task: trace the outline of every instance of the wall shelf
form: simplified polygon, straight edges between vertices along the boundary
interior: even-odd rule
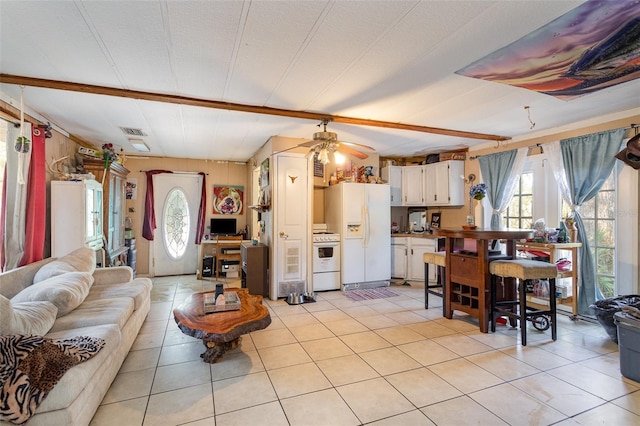
[[[252,205],[248,206],[249,208],[258,212],[265,212],[269,210],[270,208],[270,204],[258,204],[256,205]]]

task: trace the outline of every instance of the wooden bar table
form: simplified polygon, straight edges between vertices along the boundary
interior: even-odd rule
[[[491,278],[489,270],[490,255],[489,248],[489,242],[493,240],[505,240],[507,245],[506,255],[512,258],[516,258],[516,242],[533,237],[533,230],[514,229],[491,230],[487,229],[440,228],[431,230],[434,236],[445,238],[446,263],[445,301],[444,299],[445,317],[451,320],[454,310],[465,312],[479,320],[479,327],[482,332],[487,333],[490,313],[490,286]],[[477,241],[477,253],[464,251],[454,253],[455,239],[472,239]]]

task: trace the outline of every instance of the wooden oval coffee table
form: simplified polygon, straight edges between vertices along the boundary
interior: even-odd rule
[[[173,311],[175,320],[181,331],[185,334],[202,340],[206,348],[205,352],[200,355],[204,362],[213,363],[218,361],[226,351],[236,348],[241,340],[241,335],[266,328],[271,322],[269,311],[262,303],[263,296],[249,294],[247,289],[229,288],[225,292],[236,291],[241,302],[240,310],[218,312],[205,314],[203,295],[211,292],[198,292],[193,294]]]

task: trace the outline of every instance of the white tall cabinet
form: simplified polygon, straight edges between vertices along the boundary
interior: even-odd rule
[[[297,154],[284,153],[272,156],[271,177],[273,196],[273,243],[270,256],[272,260],[270,299],[274,300],[280,297],[285,297],[294,292],[299,293],[306,291],[311,291],[311,284],[308,284],[310,271],[310,235],[309,214],[310,208],[308,195],[310,191],[309,180],[309,161],[303,155]]]
[[[99,251],[103,246],[102,240],[103,234],[103,189],[101,184],[94,180],[84,180],[82,181],[51,181],[51,243],[52,257],[64,256],[72,251],[82,247],[88,247]]]

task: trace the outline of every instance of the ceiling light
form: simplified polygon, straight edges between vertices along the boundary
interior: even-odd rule
[[[150,149],[142,139],[129,139],[129,141],[134,149],[138,151],[139,152],[150,152]]]
[[[335,163],[338,165],[343,165],[346,159],[345,156],[338,152],[334,152],[334,157]]]
[[[321,163],[325,165],[329,163],[331,161],[329,157],[329,150],[325,147],[323,147],[318,154],[318,159]]]

